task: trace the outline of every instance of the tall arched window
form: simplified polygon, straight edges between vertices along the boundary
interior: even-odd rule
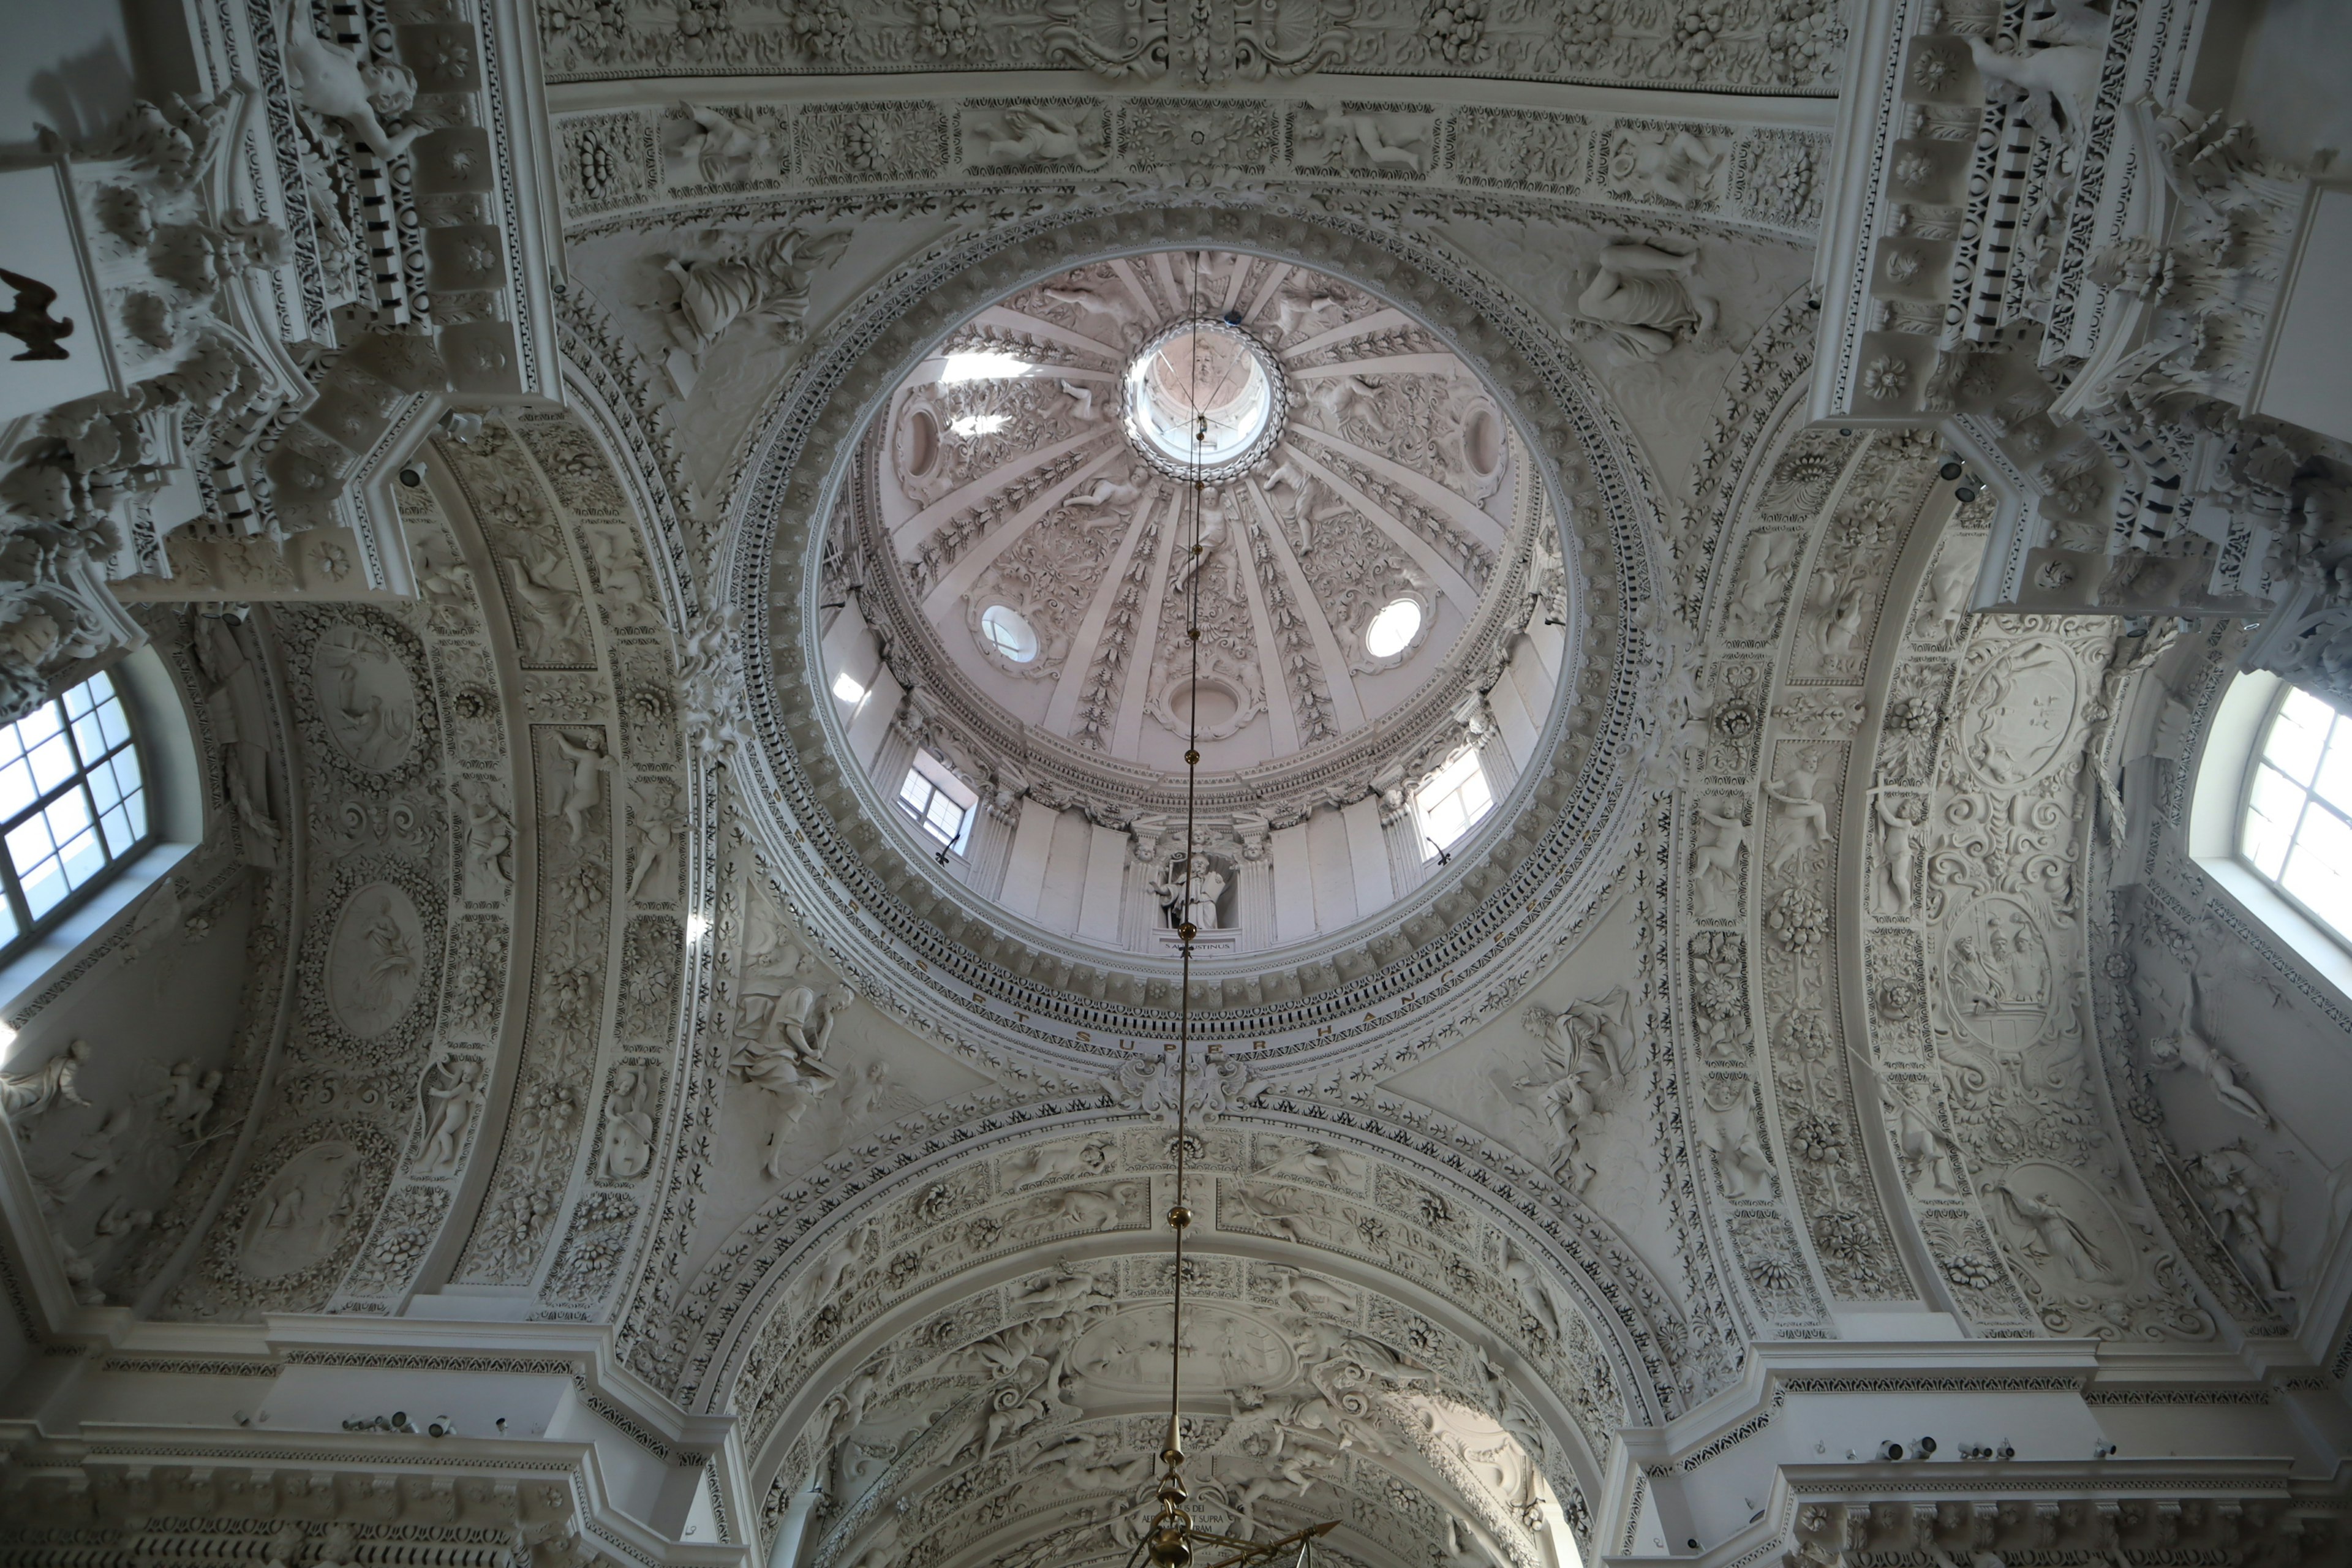
[[[129,715],[110,676],[100,672],[0,731],[0,888],[5,888],[5,908],[0,908],[0,961],[12,957],[72,912],[152,840],[149,803]]]
[[[2282,682],[2244,778],[2236,849],[2240,861],[2340,941],[2352,944],[2352,719],[2307,691]]]

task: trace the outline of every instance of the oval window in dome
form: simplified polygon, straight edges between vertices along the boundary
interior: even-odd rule
[[[1400,598],[1388,604],[1373,616],[1364,633],[1364,647],[1372,658],[1384,658],[1395,656],[1410,646],[1421,628],[1423,618],[1422,607],[1412,600]]]
[[[1013,663],[1026,664],[1036,657],[1039,645],[1034,629],[1024,616],[1009,606],[994,604],[984,609],[981,617],[981,635],[991,648]]]

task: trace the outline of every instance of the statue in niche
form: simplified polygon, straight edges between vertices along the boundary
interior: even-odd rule
[[[443,1179],[456,1174],[468,1131],[487,1093],[480,1061],[470,1058],[450,1058],[427,1069],[422,1087],[426,1129],[422,1149],[412,1169],[416,1176],[430,1179]]]
[[[1657,240],[1613,244],[1602,249],[1597,269],[1578,298],[1574,312],[1579,319],[1599,329],[1639,361],[1655,361],[1686,337],[1704,346],[1715,331],[1719,311],[1714,297],[1692,283],[1699,258],[1696,251],[1675,251]]]
[[[2188,973],[2189,1005],[2176,1031],[2150,1041],[2147,1049],[2152,1065],[2167,1070],[2186,1069],[2204,1079],[2217,1100],[2227,1109],[2268,1128],[2273,1121],[2263,1102],[2241,1081],[2242,1069],[2203,1034],[2200,1028],[2201,984],[2193,966]]]
[[[75,1086],[76,1074],[90,1055],[91,1048],[87,1041],[79,1039],[28,1074],[0,1074],[0,1110],[5,1110],[20,1139],[29,1135],[31,1122],[63,1102],[89,1109],[92,1103],[80,1096]]]
[[[1197,930],[1220,930],[1219,903],[1225,891],[1229,879],[1218,870],[1208,853],[1197,850],[1190,857],[1188,879],[1186,859],[1181,856],[1162,868],[1151,886],[1172,930],[1190,922]]]
[[[2048,1193],[2022,1194],[2004,1183],[1997,1187],[2012,1213],[2033,1235],[2024,1249],[2028,1257],[2038,1262],[2053,1260],[2062,1264],[2081,1282],[2092,1284],[2118,1284],[2121,1276],[2083,1228]]]
[[[779,996],[759,1037],[738,1045],[730,1064],[740,1079],[772,1095],[775,1103],[763,1172],[772,1181],[782,1178],[790,1133],[812,1104],[832,1089],[838,1077],[823,1058],[836,1019],[856,999],[855,993],[844,989],[824,997],[820,1015],[817,993],[806,985],[795,985]]]

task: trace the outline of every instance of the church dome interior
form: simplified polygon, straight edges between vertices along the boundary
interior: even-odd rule
[[[895,801],[915,860],[1045,933],[1165,964],[1182,913],[1177,825],[1190,814],[1196,868],[1191,907],[1205,958],[1263,952],[1377,919],[1448,865],[1540,748],[1559,691],[1573,687],[1570,600],[1552,487],[1496,394],[1425,322],[1328,272],[1262,255],[1162,248],[1067,269],[992,303],[950,331],[889,396],[841,479],[824,545],[824,606],[808,626],[839,735],[886,820]],[[1188,791],[1186,751],[1202,755]]]
[[[2317,0],[269,0],[213,7],[19,6],[0,143],[0,1564],[44,1568],[2329,1568],[2352,1544],[2352,375],[2344,360],[2352,14]]]

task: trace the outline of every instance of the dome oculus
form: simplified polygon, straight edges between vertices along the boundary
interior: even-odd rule
[[[1279,435],[1284,399],[1280,375],[1264,347],[1243,330],[1219,321],[1181,320],[1147,343],[1129,364],[1124,376],[1125,423],[1130,441],[1157,468],[1178,477],[1225,478],[1249,468]]]
[[[1421,606],[1410,599],[1400,598],[1390,603],[1375,614],[1366,627],[1363,640],[1366,652],[1375,658],[1389,658],[1402,652],[1410,646],[1420,629],[1423,618]]]
[[[982,611],[980,623],[982,635],[988,646],[1003,658],[1016,664],[1026,664],[1034,659],[1038,651],[1038,640],[1033,626],[1019,612],[1002,605],[992,605]]]

